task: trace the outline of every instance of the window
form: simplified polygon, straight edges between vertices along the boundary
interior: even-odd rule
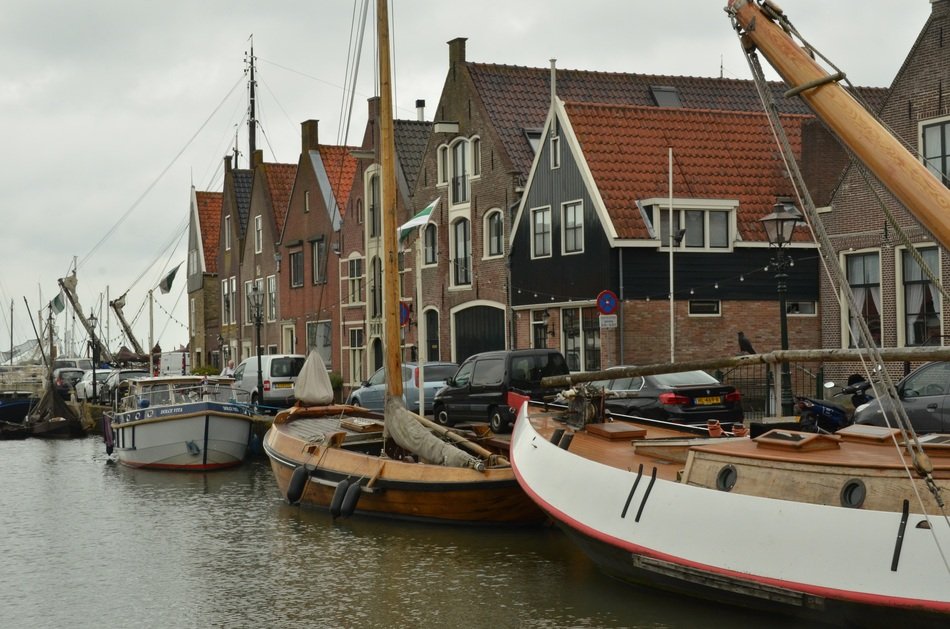
[[[559,136],[553,134],[550,141],[550,166],[552,170],[560,168],[560,145]]]
[[[226,251],[231,249],[231,216],[227,214],[224,218],[224,224],[223,228],[224,234],[224,248]]]
[[[253,295],[253,287],[256,287],[258,291],[263,291],[263,280],[260,278],[252,281],[246,281],[244,284],[245,308],[245,324],[249,325],[255,323],[256,310],[252,295]]]
[[[267,321],[276,321],[277,317],[277,280],[275,275],[268,276],[266,281],[267,285]]]
[[[566,308],[561,311],[562,327],[562,338],[564,349],[563,353],[570,371],[595,371],[600,370],[600,340],[599,313],[595,307],[586,308]]]
[[[189,250],[188,263],[188,274],[191,275],[198,273],[198,250],[193,248]]]
[[[354,304],[364,302],[363,293],[364,279],[363,258],[352,258],[348,260],[348,303]]]
[[[313,284],[319,284],[326,283],[327,279],[326,274],[326,260],[327,258],[326,243],[322,236],[311,243],[312,249],[312,272]]]
[[[290,262],[290,286],[293,288],[303,286],[303,251],[294,251],[289,254]]]
[[[673,215],[673,231],[674,235],[680,231],[681,227],[685,229],[680,246],[690,249],[729,249],[732,240],[730,236],[730,212],[723,210],[709,210],[701,209],[679,210],[674,208]],[[669,247],[669,211],[659,206],[655,206],[655,212],[660,226],[659,235],[661,247]]]
[[[581,201],[564,204],[563,209],[563,218],[562,222],[563,230],[563,254],[581,253],[584,249],[584,226],[583,207]]]
[[[478,177],[481,173],[481,143],[480,139],[476,137],[471,140],[472,164],[472,177]]]
[[[690,316],[719,316],[721,313],[719,300],[689,300],[688,305],[688,312]]]
[[[876,346],[880,346],[881,338],[881,303],[879,257],[878,252],[855,254],[846,256],[847,279],[853,293],[859,312],[848,312],[848,324],[850,331],[849,347],[863,346],[860,339],[858,318],[863,316],[871,333],[872,340]]]
[[[351,383],[357,383],[362,382],[364,370],[364,337],[362,328],[350,328],[349,331],[349,378]]]
[[[439,147],[438,152],[437,175],[437,183],[444,186],[448,180],[448,147],[443,145]]]
[[[371,263],[372,276],[370,288],[371,292],[371,318],[378,318],[382,316],[382,277],[381,260],[377,257],[373,257]]]
[[[196,327],[197,323],[196,316],[196,299],[193,297],[189,299],[189,329],[193,335],[197,332]]]
[[[232,314],[231,310],[230,289],[230,283],[228,279],[226,279],[221,282],[222,286],[222,318],[221,323],[225,325],[231,323],[231,318]]]
[[[551,256],[551,212],[549,207],[545,207],[532,210],[532,258],[547,257]]]
[[[813,316],[817,314],[817,304],[813,301],[799,302],[801,301],[786,301],[786,313],[789,315],[809,315]]]
[[[254,219],[254,231],[255,253],[262,253],[262,242],[263,238],[262,229],[262,217],[258,214]]]
[[[433,265],[437,263],[437,226],[431,222],[424,228],[424,263],[427,265]]]
[[[938,277],[939,265],[938,251],[936,247],[918,248],[918,252],[930,274],[924,272],[909,250],[903,250],[901,255],[903,288],[904,341],[905,346],[941,345],[940,297],[938,287],[931,281],[930,276]]]
[[[380,194],[379,177],[375,174],[370,177],[369,192],[369,237],[379,237],[381,230],[380,225],[381,221]]]
[[[471,245],[470,222],[466,219],[459,219],[453,225],[453,230],[454,236],[453,240],[454,248],[453,280],[454,286],[471,285]]]
[[[922,140],[923,144],[922,151],[927,168],[946,185],[950,185],[950,121],[945,121],[934,124],[930,124],[922,126]]]
[[[307,343],[307,351],[316,350],[320,355],[328,369],[332,369],[332,330],[330,321],[311,322],[306,323]]]
[[[440,361],[439,320],[438,310],[430,309],[425,312],[425,324],[426,328],[425,332],[426,342],[426,361]]]
[[[538,152],[541,142],[542,129],[524,129],[525,138],[532,150],[532,154],[536,154]]]
[[[451,202],[456,205],[468,202],[468,189],[469,185],[468,176],[468,153],[469,147],[468,142],[463,139],[454,144],[452,151],[452,173]]]
[[[308,190],[304,192],[304,212],[307,213],[310,211],[310,191]]]
[[[486,225],[485,230],[486,236],[486,257],[496,257],[504,254],[504,239],[503,216],[500,210],[496,210],[487,214],[485,221]]]
[[[236,277],[232,276],[230,279],[230,283],[229,306],[230,310],[229,323],[233,324],[237,324],[237,306],[236,302],[237,298],[237,284]]]
[[[532,338],[532,348],[546,348],[549,334],[549,322],[550,314],[548,310],[535,310],[531,312]]]

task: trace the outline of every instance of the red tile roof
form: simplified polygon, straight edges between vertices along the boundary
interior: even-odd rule
[[[764,231],[758,221],[771,211],[777,197],[792,196],[791,184],[765,115],[753,112],[668,108],[567,102],[565,109],[606,208],[620,239],[648,239],[650,235],[636,202],[648,198],[668,198],[668,149],[672,146],[674,159],[673,198],[734,199],[739,200],[738,231],[743,241],[765,241]],[[801,123],[811,117],[787,113],[781,117],[797,158],[801,152]]]
[[[281,233],[288,209],[292,190],[296,175],[297,164],[262,163],[275,217],[274,234],[276,235]]]
[[[196,191],[196,200],[198,217],[202,240],[202,245],[207,273],[217,273],[217,256],[220,234],[221,217],[223,198],[223,193]]]
[[[319,149],[324,167],[331,184],[333,194],[338,206],[341,216],[345,215],[345,208],[347,204],[357,167],[357,159],[352,155],[352,151],[357,150],[355,147],[320,145]]]

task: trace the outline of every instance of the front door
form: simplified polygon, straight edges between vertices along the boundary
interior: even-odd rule
[[[460,363],[473,354],[488,351],[505,349],[505,318],[503,309],[490,306],[472,306],[454,314],[455,355],[454,361]]]

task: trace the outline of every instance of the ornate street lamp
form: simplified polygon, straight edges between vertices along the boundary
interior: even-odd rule
[[[264,295],[257,282],[254,282],[251,288],[250,294],[253,311],[252,315],[256,331],[257,365],[258,379],[258,404],[262,403],[264,389],[262,367],[261,329],[263,320],[263,313],[262,308]]]
[[[99,357],[99,352],[98,345],[95,333],[95,329],[97,324],[97,318],[91,310],[88,320],[91,331],[91,343],[92,365],[92,399],[97,401],[97,391],[96,368]]]
[[[770,263],[775,270],[780,306],[780,320],[781,350],[788,350],[788,339],[786,298],[789,261],[784,255],[784,247],[790,243],[795,225],[803,218],[793,204],[780,202],[773,205],[773,212],[760,220],[765,229],[770,246],[775,248],[776,252]],[[791,388],[791,378],[788,362],[783,360],[781,364],[781,410],[783,416],[791,416],[793,412]]]

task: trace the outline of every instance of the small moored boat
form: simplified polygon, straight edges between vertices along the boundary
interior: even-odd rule
[[[106,415],[104,422],[106,443],[113,446],[120,462],[131,467],[159,469],[207,471],[239,465],[245,457],[252,431],[253,419],[249,405],[241,398],[242,392],[232,387],[232,379],[196,376],[164,376],[130,381],[131,387],[129,394],[123,398],[117,411]]]

